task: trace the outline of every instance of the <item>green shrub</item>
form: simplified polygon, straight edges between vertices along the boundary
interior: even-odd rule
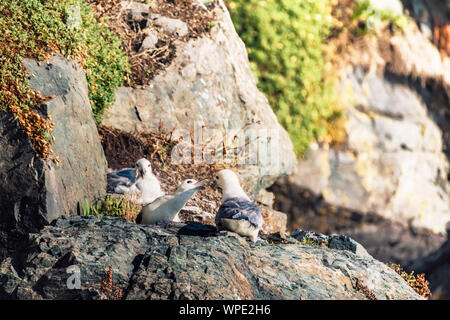
[[[328,124],[339,116],[334,103],[335,99],[334,84],[331,79],[327,79],[326,74],[329,67],[326,56],[326,42],[333,24],[330,1],[326,0],[229,0],[228,4],[233,22],[237,31],[247,47],[252,69],[258,80],[258,86],[266,95],[281,124],[286,128],[292,140],[297,154],[302,154],[313,140],[322,138],[328,131]]]
[[[114,99],[114,93],[116,88],[123,83],[124,77],[130,68],[127,57],[120,47],[121,41],[97,20],[88,3],[83,0],[0,0],[0,28],[2,32],[0,39],[0,110],[9,111],[15,115],[24,129],[32,128],[26,132],[33,141],[40,140],[34,144],[37,153],[45,157],[48,153],[50,143],[45,141],[45,136],[51,127],[45,125],[43,121],[37,124],[30,119],[39,119],[32,109],[45,99],[29,89],[27,77],[21,63],[21,58],[28,57],[42,60],[48,57],[50,53],[60,53],[70,59],[74,58],[81,62],[86,73],[90,91],[89,95],[96,120],[100,121],[101,115]],[[77,19],[68,13],[70,8],[75,8],[81,19],[80,27],[67,22]]]
[[[97,21],[96,17],[89,5],[83,1],[75,1],[79,5],[83,22],[81,28],[75,34],[77,42],[81,45],[86,47],[87,54],[85,67],[87,80],[89,85],[89,97],[92,103],[93,112],[97,123],[101,123],[101,116],[105,111],[114,101],[116,89],[123,84],[126,74],[130,72],[130,65],[127,57],[121,48],[122,40],[116,36],[109,30]]]

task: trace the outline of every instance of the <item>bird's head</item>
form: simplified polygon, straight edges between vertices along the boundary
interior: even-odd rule
[[[249,199],[245,192],[240,185],[240,183],[237,174],[233,171],[229,169],[224,169],[217,172],[215,177],[214,184],[222,190],[223,200],[226,200],[232,198],[240,198],[249,200]]]
[[[228,169],[224,169],[217,172],[215,177],[214,184],[218,187],[223,190],[234,185],[240,186],[239,181],[239,180],[237,176],[232,170]]]
[[[151,163],[147,159],[143,158],[137,161],[135,165],[136,174],[136,178],[140,177],[144,178],[145,176],[146,175],[152,173]]]
[[[183,180],[177,189],[177,192],[182,192],[195,189],[196,191],[205,187],[205,182],[203,181],[198,181],[194,179],[185,179],[187,180]]]

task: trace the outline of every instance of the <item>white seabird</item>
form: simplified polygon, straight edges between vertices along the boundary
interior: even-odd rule
[[[174,193],[160,197],[153,202],[143,207],[136,219],[136,223],[141,224],[151,224],[164,221],[168,222],[172,221],[179,222],[178,214],[188,200],[200,189],[206,184],[202,181],[198,181],[193,179],[187,179],[182,182]]]
[[[258,238],[258,234],[264,222],[259,208],[252,202],[240,185],[237,175],[232,171],[227,169],[217,172],[215,179],[215,183],[222,189],[223,201],[215,217],[215,222],[218,230],[228,230],[236,233],[242,236],[249,237],[254,243]]]
[[[119,171],[107,173],[107,177],[108,191],[113,190],[114,193],[129,195],[133,201],[143,205],[153,202],[157,198],[162,196],[165,194],[161,188],[160,183],[155,175],[153,174],[150,161],[144,158],[137,161],[134,169],[129,168],[120,170]]]

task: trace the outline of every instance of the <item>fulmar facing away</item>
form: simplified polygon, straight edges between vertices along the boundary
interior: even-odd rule
[[[259,231],[264,223],[260,210],[249,198],[240,185],[238,178],[234,172],[228,169],[225,169],[218,172],[215,178],[216,184],[222,189],[223,201],[215,217],[215,222],[218,230],[228,230],[249,238],[254,242],[257,240]]]

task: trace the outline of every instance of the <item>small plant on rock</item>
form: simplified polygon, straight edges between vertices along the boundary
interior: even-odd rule
[[[431,292],[428,287],[429,283],[425,278],[425,273],[414,275],[414,271],[412,271],[409,274],[403,270],[403,268],[399,264],[391,263],[390,262],[389,267],[391,268],[403,278],[411,288],[413,288],[415,292],[427,299],[431,297]]]
[[[128,221],[135,222],[136,218],[139,213],[141,209],[140,205],[136,203],[137,195],[126,195],[116,198],[110,196],[106,196],[103,200],[97,201],[91,206],[87,200],[85,200],[83,208],[83,215],[86,216],[97,215],[102,216],[119,217],[123,218]]]
[[[113,270],[111,266],[110,266],[108,271],[105,274],[101,282],[100,289],[101,295],[103,299],[110,300],[120,300],[122,297],[123,293],[121,289],[116,288],[116,286],[113,282],[112,276],[113,274]]]

